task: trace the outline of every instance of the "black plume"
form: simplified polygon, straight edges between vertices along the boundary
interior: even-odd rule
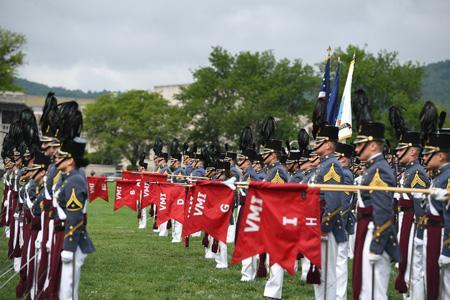
[[[197,153],[197,149],[198,149],[197,143],[193,142],[195,143],[193,144],[190,152],[191,156],[191,157]]]
[[[173,156],[171,155],[175,154],[179,152],[179,143],[178,139],[174,138],[171,143],[170,148],[170,155]]]
[[[72,140],[76,137],[80,137],[83,124],[83,120],[82,115],[79,109],[78,103],[74,101],[68,101],[70,102],[65,102],[58,105],[58,129],[56,135],[56,137],[62,141]]]
[[[19,122],[22,128],[22,139],[25,144],[28,148],[35,150],[36,148],[39,149],[39,133],[37,125],[36,119],[33,112],[30,108],[26,108],[20,112],[19,118]]]
[[[208,150],[209,151],[209,155],[213,161],[214,161],[220,158],[221,152],[221,148],[219,144],[217,143],[211,143]]]
[[[443,126],[445,122],[446,118],[446,113],[445,111],[441,111],[440,115],[439,116],[438,128],[441,129],[442,129]]]
[[[355,114],[357,123],[357,127],[355,128],[359,128],[362,124],[370,122],[374,121],[373,120],[369,110],[369,99],[364,89],[361,88],[356,91],[356,96],[353,101],[355,105]]]
[[[315,105],[313,112],[312,118],[313,126],[312,133],[314,138],[315,138],[317,133],[318,133],[320,126],[322,126],[326,121],[326,111],[327,103],[326,99],[322,98],[318,98]]]
[[[253,137],[252,132],[250,126],[247,126],[242,129],[239,140],[239,148],[242,152],[243,151],[247,149],[250,149],[253,143]]]
[[[163,141],[160,139],[159,139],[155,141],[153,148],[154,153],[158,156],[162,153],[163,145]]]
[[[145,158],[146,160],[146,152],[141,152],[139,159],[138,165],[142,167],[146,167]]]
[[[185,154],[187,153],[189,148],[189,144],[186,142],[185,142],[182,147],[182,153]]]
[[[290,143],[287,139],[285,142],[286,148],[287,151],[285,151],[289,153],[291,150]]]
[[[301,129],[299,132],[298,137],[298,141],[299,151],[301,152],[302,156],[306,153],[307,149],[308,149],[310,136],[309,135],[305,129]]]
[[[43,108],[43,112],[39,123],[41,128],[42,134],[48,136],[55,136],[56,132],[58,117],[58,107],[57,100],[53,92],[49,92],[45,101],[44,107]]]
[[[268,118],[264,120],[261,126],[260,131],[260,135],[261,141],[260,139],[260,144],[264,145],[265,143],[273,138],[275,131],[276,126],[275,125],[275,121],[273,117],[269,116]]]
[[[420,116],[421,132],[422,144],[425,144],[430,134],[436,132],[438,128],[438,113],[436,107],[431,101],[427,101],[424,105],[421,111]]]
[[[202,158],[205,162],[205,164],[210,162],[209,155],[208,147],[205,145],[203,145],[201,149],[201,152],[200,153]]]
[[[392,105],[389,109],[389,120],[391,125],[394,129],[397,140],[400,140],[401,138],[408,130],[405,125],[401,110],[397,107]]]
[[[225,147],[225,152],[229,152],[229,145],[226,143],[225,142],[224,149]]]

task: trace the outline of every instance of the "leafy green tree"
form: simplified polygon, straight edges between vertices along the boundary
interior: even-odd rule
[[[320,82],[312,67],[304,64],[299,60],[290,61],[286,59],[276,60],[272,52],[268,51],[251,53],[243,52],[234,55],[220,47],[214,47],[209,57],[210,65],[193,71],[194,83],[184,89],[177,97],[182,102],[184,111],[190,121],[190,138],[201,142],[218,141],[236,142],[240,132],[243,127],[250,124],[255,128],[257,122],[271,115],[279,120],[276,133],[278,138],[292,138],[298,129],[298,119],[299,115],[309,114]]]
[[[130,162],[132,166],[136,166],[139,157],[142,152],[148,152],[153,142],[158,138],[160,138],[166,141],[170,138],[182,136],[180,123],[182,115],[178,107],[169,105],[167,100],[163,99],[158,93],[150,93],[146,91],[133,90],[122,94],[108,94],[98,97],[95,103],[87,106],[84,111],[85,119],[85,127],[88,137],[91,141],[92,145],[97,148],[100,152],[110,156],[116,164],[123,157],[127,158]]]
[[[25,55],[22,51],[22,48],[26,42],[26,39],[24,35],[12,32],[4,29],[0,27],[0,91],[15,91],[21,89],[14,82],[14,76],[16,72],[18,67],[23,64]]]

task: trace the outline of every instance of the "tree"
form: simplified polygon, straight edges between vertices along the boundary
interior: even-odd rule
[[[240,132],[243,127],[250,124],[255,127],[257,122],[271,115],[279,120],[276,133],[278,138],[284,139],[295,137],[298,126],[299,115],[309,114],[320,82],[312,67],[304,64],[299,60],[290,61],[286,59],[276,60],[272,52],[268,51],[255,53],[243,52],[234,55],[220,47],[214,47],[209,57],[210,66],[199,68],[193,72],[194,83],[184,89],[177,97],[182,102],[184,111],[190,121],[191,127],[189,133],[191,139],[201,142],[221,141],[236,142]]]
[[[143,152],[148,152],[152,144],[156,139],[160,138],[167,141],[170,138],[182,136],[180,122],[182,116],[179,109],[175,106],[170,106],[166,100],[156,93],[150,93],[146,91],[133,90],[122,94],[108,94],[100,96],[94,104],[88,105],[84,111],[85,119],[85,127],[88,137],[91,141],[92,145],[97,148],[99,152],[109,155],[116,163],[123,157],[127,158],[130,162],[132,166],[136,166],[139,156]]]
[[[23,64],[25,55],[21,50],[25,43],[26,43],[26,39],[24,35],[12,32],[4,29],[0,27],[0,91],[15,91],[21,89],[14,82],[14,76],[16,73],[18,67]]]

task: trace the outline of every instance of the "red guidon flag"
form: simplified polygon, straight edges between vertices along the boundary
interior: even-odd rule
[[[106,201],[109,201],[108,196],[108,188],[107,184],[106,177],[96,176],[89,176],[87,177],[89,196],[89,201],[91,202],[97,198],[100,198]]]
[[[123,206],[127,206],[133,210],[137,211],[137,204],[140,200],[141,189],[140,186],[140,181],[134,180],[117,180],[116,183],[115,197],[114,210],[116,210]]]
[[[159,198],[158,191],[152,192],[151,190],[154,185],[154,183],[159,182],[166,182],[167,180],[167,176],[161,174],[153,173],[143,173],[142,175],[142,179],[143,183],[142,186],[142,190],[141,209],[157,203]]]
[[[166,183],[160,183],[161,193],[166,195],[167,199],[168,208],[169,210],[168,215],[169,219],[173,219],[183,224],[184,222],[184,208],[186,195],[186,191],[184,187],[176,184]]]
[[[142,174],[141,172],[137,171],[122,171],[122,180],[141,180]]]
[[[310,260],[312,264],[320,268],[321,258],[320,204],[319,195],[319,189],[312,189],[303,184],[285,184],[281,185],[267,182],[251,182],[247,194],[238,235],[239,237],[232,259],[232,263],[237,263],[249,257],[266,252],[270,254],[270,264],[278,263],[292,275],[294,274],[294,263],[299,252]]]
[[[185,221],[186,226],[183,226],[183,236],[187,236],[200,230],[203,230],[214,238],[225,243],[226,243],[227,232],[232,211],[234,195],[234,191],[221,182],[207,181],[197,181],[195,187],[190,191],[191,197],[187,204],[188,208],[186,213],[187,217]]]

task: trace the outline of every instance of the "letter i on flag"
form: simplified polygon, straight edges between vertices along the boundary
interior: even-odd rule
[[[355,55],[353,55],[353,58],[350,64],[346,82],[344,89],[336,122],[336,126],[339,127],[339,140],[344,141],[352,136],[352,113],[351,98],[352,78],[355,62]]]

